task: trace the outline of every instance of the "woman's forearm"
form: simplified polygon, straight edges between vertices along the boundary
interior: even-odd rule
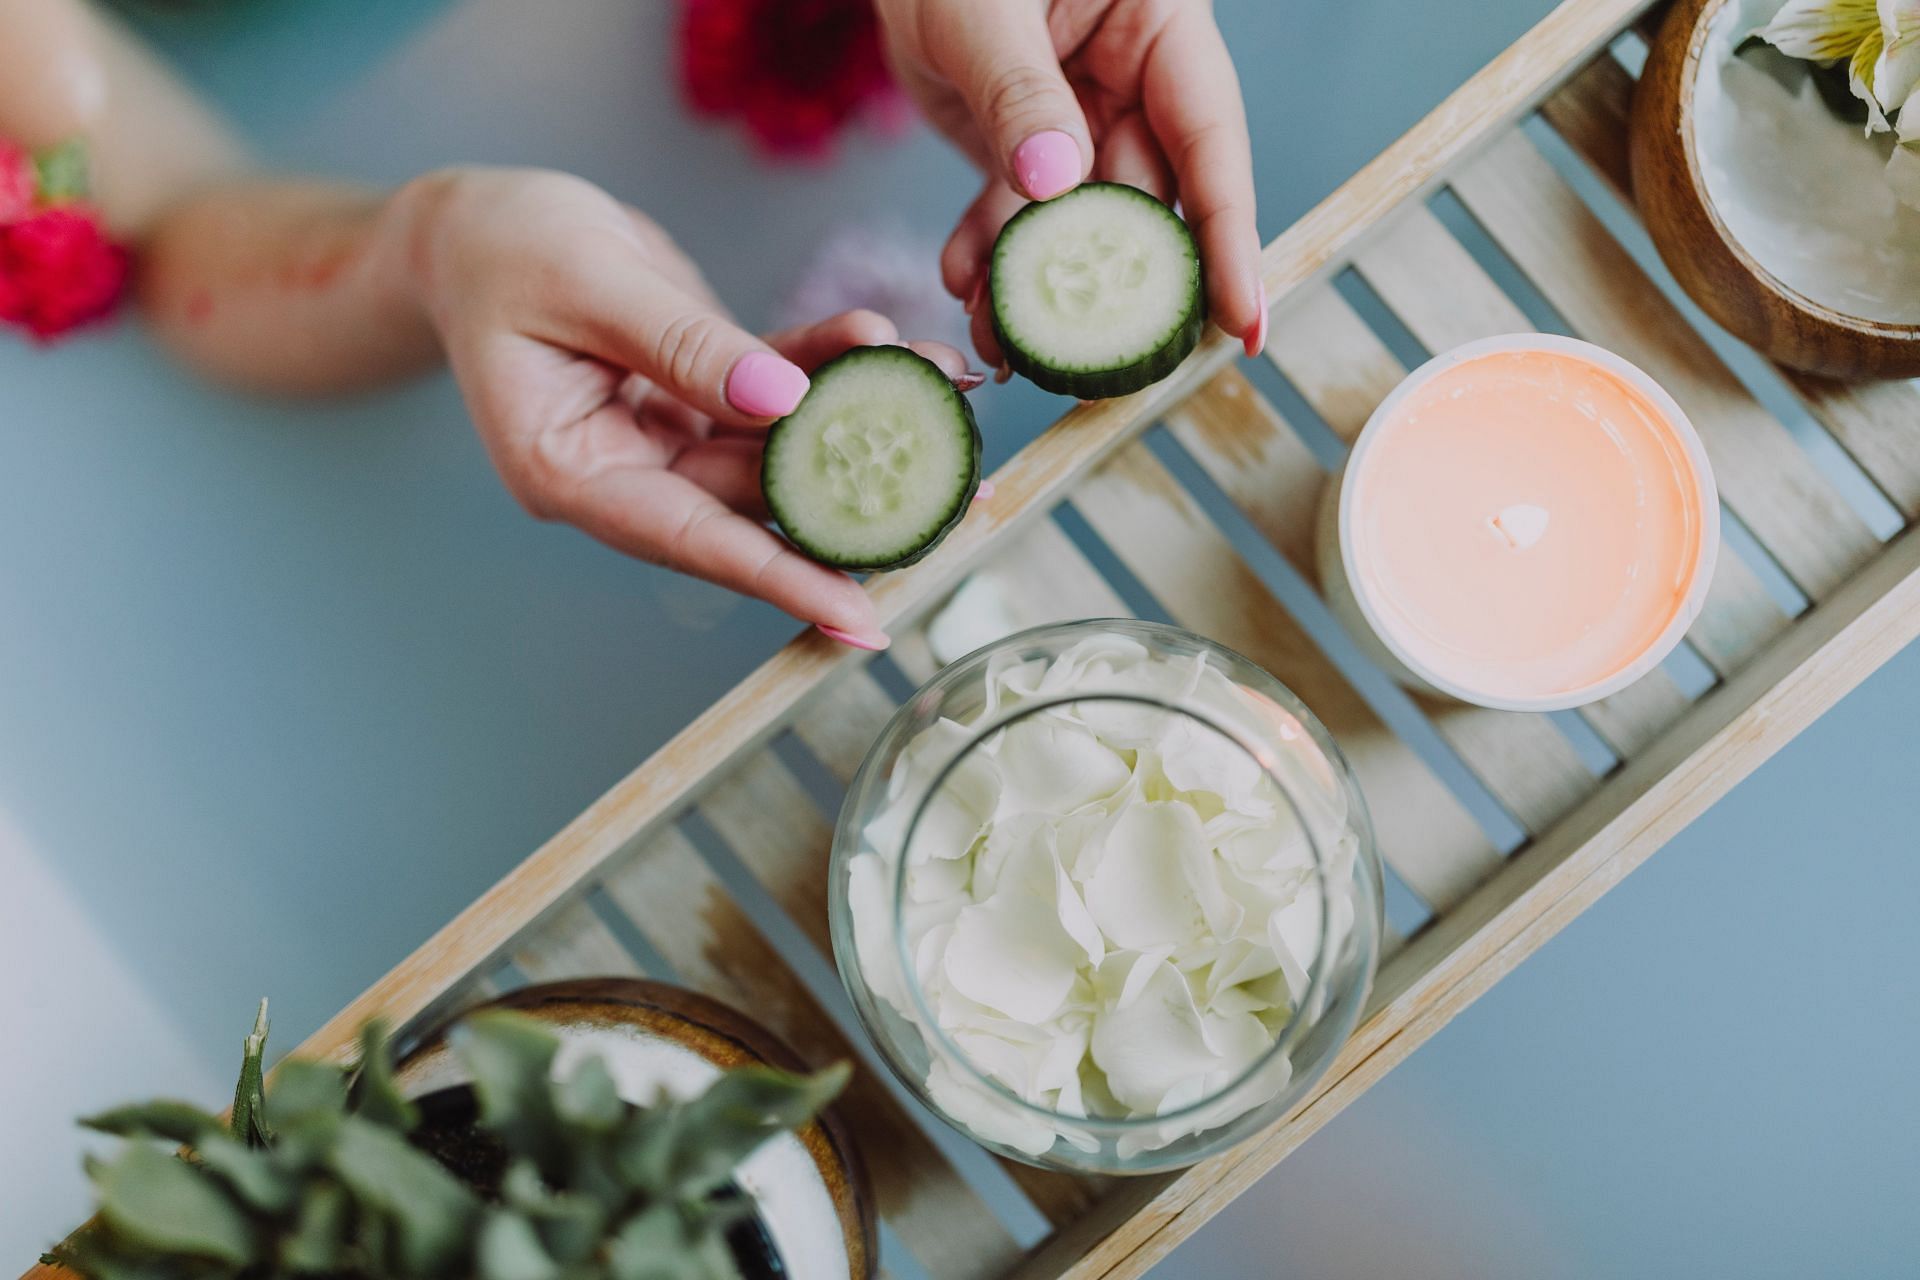
[[[150,231],[140,263],[140,299],[159,342],[211,379],[251,389],[278,393],[321,394],[365,389],[430,368],[440,357],[439,339],[421,299],[421,263],[440,180],[429,176],[386,196],[339,184],[264,179],[226,184],[200,193],[167,211]]]

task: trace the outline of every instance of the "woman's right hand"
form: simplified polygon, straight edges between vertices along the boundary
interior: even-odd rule
[[[759,474],[765,427],[795,408],[808,386],[807,370],[853,346],[899,342],[893,323],[871,312],[851,312],[762,339],[745,332],[722,308],[692,264],[653,222],[583,180],[546,172],[465,170],[424,179],[397,198],[409,225],[404,241],[410,270],[490,455],[511,493],[536,517],[568,522],[627,554],[758,597],[848,643],[875,649],[886,645],[867,595],[850,577],[805,558],[766,528]],[[971,385],[962,353],[941,343],[915,346],[964,385]]]

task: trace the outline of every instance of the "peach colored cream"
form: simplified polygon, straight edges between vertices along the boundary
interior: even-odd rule
[[[1411,665],[1460,690],[1495,700],[1551,699],[1602,683],[1666,641],[1703,565],[1702,488],[1679,430],[1652,396],[1602,364],[1565,351],[1520,349],[1475,355],[1412,386],[1373,428],[1363,464],[1350,473],[1349,567],[1383,637]]]

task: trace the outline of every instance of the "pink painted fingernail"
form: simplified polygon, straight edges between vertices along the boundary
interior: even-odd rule
[[[790,413],[797,407],[810,385],[806,374],[796,365],[778,356],[763,352],[750,352],[737,360],[728,377],[725,392],[728,403],[741,412],[756,417],[780,417]]]
[[[951,380],[956,389],[964,393],[969,392],[981,386],[987,380],[987,375],[983,372],[971,369],[952,377]]]
[[[858,634],[816,622],[816,629],[831,639],[855,648],[870,651],[883,651],[890,646],[890,638],[883,633]]]
[[[1246,355],[1252,358],[1260,355],[1266,343],[1269,321],[1269,313],[1266,289],[1262,282],[1259,293],[1260,300],[1258,317],[1255,326],[1245,335],[1244,344]]]
[[[974,503],[983,503],[991,500],[997,490],[992,480],[984,480],[979,484],[973,499]]]
[[[1048,130],[1030,136],[1014,150],[1012,161],[1014,172],[1026,194],[1036,200],[1051,199],[1069,190],[1079,181],[1081,174],[1081,156],[1077,143],[1071,135],[1059,130]]]

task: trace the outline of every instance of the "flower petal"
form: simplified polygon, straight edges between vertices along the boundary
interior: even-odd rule
[[[996,757],[1003,782],[999,795],[999,816],[1036,811],[1063,815],[1114,795],[1131,777],[1127,763],[1088,731],[1058,716],[1043,712],[1015,722],[999,735]]]
[[[1039,901],[1005,895],[963,910],[955,922],[953,935],[945,954],[944,971],[948,983],[969,998],[1012,1019],[1032,1023],[1044,1022],[1058,1011],[1071,990],[1084,953],[1061,925],[1059,919]]]
[[[1810,61],[1827,62],[1850,58],[1863,41],[1881,31],[1877,0],[1788,0],[1771,21],[1756,34],[1790,56]]]
[[[1190,861],[1205,855],[1206,847],[1200,821],[1190,806],[1176,803],[1145,803],[1121,812],[1107,835],[1098,864],[1086,886],[1086,904],[1109,942],[1122,950],[1177,946],[1198,939],[1206,924],[1187,870]]]
[[[1137,1000],[1095,1016],[1089,1050],[1115,1098],[1134,1112],[1156,1112],[1167,1092],[1188,1077],[1201,1074],[1217,1065],[1217,1057],[1206,1046],[1197,1009],[1185,979],[1165,960],[1152,968]]]

